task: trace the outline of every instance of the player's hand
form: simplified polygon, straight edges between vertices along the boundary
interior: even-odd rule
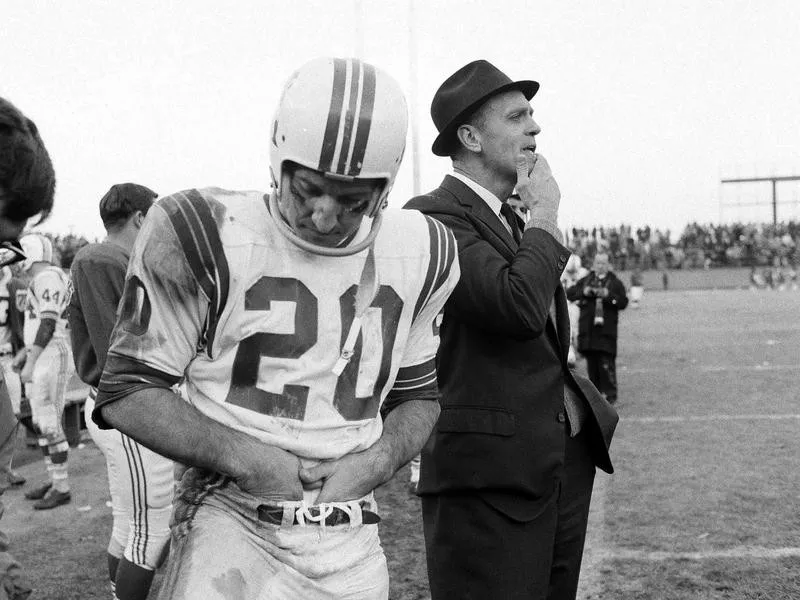
[[[250,452],[247,458],[247,466],[244,474],[235,478],[236,484],[244,491],[259,498],[278,501],[285,500],[303,500],[303,486],[300,479],[300,462],[297,456],[279,448],[264,444],[258,449],[262,452]]]
[[[547,160],[540,154],[535,154],[531,165],[528,158],[524,153],[520,153],[517,158],[516,166],[517,170],[517,179],[516,190],[522,201],[529,210],[531,219],[539,219],[556,223],[561,196],[559,187],[553,176]]]
[[[315,503],[340,502],[359,499],[368,494],[387,480],[387,466],[376,454],[367,451],[347,455],[338,460],[326,461],[313,467],[300,469],[300,476],[304,489],[321,489]]]
[[[32,383],[33,369],[34,365],[31,361],[27,361],[22,369],[20,373],[20,379],[22,383]]]
[[[27,359],[27,351],[23,348],[16,353],[11,362],[11,368],[16,372],[20,372],[22,369]]]

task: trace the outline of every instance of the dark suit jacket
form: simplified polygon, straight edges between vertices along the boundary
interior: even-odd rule
[[[511,235],[479,196],[457,179],[447,175],[440,187],[429,193],[412,199],[405,207],[416,209],[441,221],[452,229],[458,242],[461,279],[445,307],[441,330],[441,344],[437,358],[442,411],[438,423],[424,450],[419,494],[477,491],[494,506],[516,520],[532,520],[553,495],[564,463],[565,435],[564,384],[570,385],[589,408],[588,438],[596,466],[610,473],[613,469],[607,452],[618,418],[612,406],[605,401],[591,382],[572,373],[567,365],[569,323],[565,295],[559,279],[570,253],[546,231],[534,227],[525,231],[518,249]],[[550,319],[550,305],[555,301],[557,321]]]

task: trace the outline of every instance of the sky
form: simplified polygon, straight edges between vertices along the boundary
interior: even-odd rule
[[[389,203],[399,207],[415,193],[412,151],[418,149],[420,192],[435,188],[450,168],[449,159],[436,157],[429,151],[436,134],[428,109],[436,89],[450,74],[473,59],[487,59],[513,79],[534,79],[542,85],[532,103],[539,126],[538,149],[548,159],[562,192],[559,222],[562,227],[628,224],[680,231],[687,222],[772,221],[770,184],[720,185],[721,178],[800,174],[800,3],[795,0],[603,0],[550,1],[530,0],[391,0],[193,1],[0,0],[0,93],[36,121],[52,157],[58,177],[56,208],[41,230],[103,237],[97,202],[112,184],[128,180],[146,185],[162,195],[193,187],[269,189],[268,127],[284,81],[297,68],[315,56],[358,56],[383,68],[398,80],[408,96],[414,132]],[[800,218],[800,183],[778,184],[778,219]]]

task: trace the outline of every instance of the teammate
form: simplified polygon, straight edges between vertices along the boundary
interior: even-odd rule
[[[0,438],[7,438],[6,443],[0,443],[0,491],[10,486],[21,486],[27,481],[12,468],[21,402],[21,386],[19,375],[12,367],[14,355],[22,346],[21,332],[12,327],[11,318],[14,306],[15,281],[10,267],[6,266],[0,270],[0,363],[2,383],[0,383],[0,396],[8,395],[8,399],[0,398],[3,407],[0,410],[5,416],[0,426],[4,431]]]
[[[190,190],[160,199],[149,213],[134,251],[93,417],[101,427],[114,426],[149,447],[187,465],[174,508],[169,564],[161,588],[162,599],[388,598],[388,572],[376,525],[379,519],[373,491],[420,451],[439,413],[435,361],[438,339],[436,318],[459,276],[453,235],[437,222],[412,211],[382,210],[403,155],[407,129],[406,101],[396,82],[380,69],[357,60],[320,58],[301,66],[286,83],[270,132],[272,193]],[[185,391],[182,399],[171,388],[182,380]]]
[[[39,444],[44,454],[44,460],[50,481],[24,494],[27,499],[36,501],[33,506],[37,510],[51,509],[70,502],[71,498],[68,476],[68,445],[62,424],[67,385],[74,370],[72,354],[67,336],[65,312],[69,303],[70,287],[68,276],[59,268],[53,265],[54,259],[52,242],[44,235],[28,234],[19,241],[26,257],[21,269],[30,279],[25,310],[26,314],[24,328],[25,354],[18,358],[25,363],[19,378],[27,386],[33,421],[39,432]]]
[[[107,558],[111,586],[118,600],[142,600],[147,597],[155,570],[158,566],[169,537],[169,519],[174,488],[173,462],[153,452],[116,430],[100,430],[91,420],[91,416],[124,283],[129,256],[146,215],[158,194],[146,187],[131,183],[113,185],[100,201],[100,215],[108,235],[103,243],[87,245],[76,254],[71,267],[73,290],[69,313],[71,339],[76,369],[82,381],[91,386],[85,405],[87,428],[92,438],[105,455],[112,503],[113,523]]]

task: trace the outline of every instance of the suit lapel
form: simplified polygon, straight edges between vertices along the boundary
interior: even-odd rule
[[[440,187],[454,196],[461,205],[468,209],[471,215],[483,225],[484,238],[509,258],[515,254],[518,246],[512,235],[501,222],[499,216],[493,213],[485,201],[468,186],[454,177],[447,175]]]

